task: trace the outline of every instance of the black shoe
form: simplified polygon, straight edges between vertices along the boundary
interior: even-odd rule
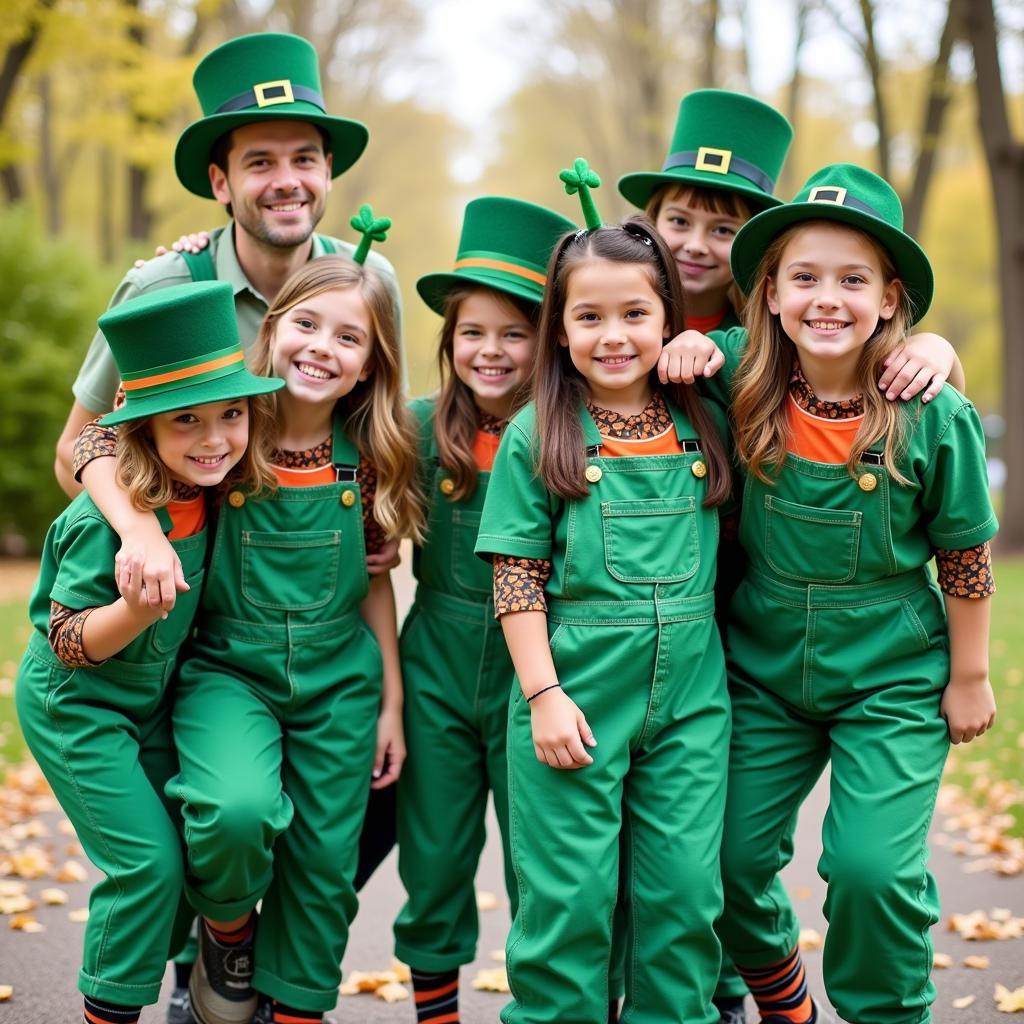
[[[170,995],[166,1020],[168,1024],[198,1024],[191,1010],[191,1004],[187,987],[175,987]]]
[[[253,969],[253,937],[238,946],[223,946],[212,937],[204,924],[199,928],[199,952],[190,979],[189,990],[192,1012],[199,1024],[250,1024],[257,1008],[257,995],[252,987]]]
[[[273,1005],[272,1000],[262,995],[259,995],[259,1001],[257,1009],[253,1018],[253,1024],[272,1024],[273,1020]],[[323,1018],[323,1024],[339,1024],[338,1020],[331,1016],[325,1014]]]
[[[814,1024],[836,1024],[835,1020],[828,1011],[823,1010],[821,1006],[816,1000],[811,1000],[815,1011]],[[761,1018],[761,1024],[789,1024],[784,1018],[776,1015]]]

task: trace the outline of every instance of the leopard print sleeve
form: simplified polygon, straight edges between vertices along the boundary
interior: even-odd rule
[[[377,470],[366,457],[361,455],[358,462],[357,474],[362,504],[365,551],[367,555],[377,554],[381,551],[387,540],[385,532],[374,516],[374,503],[377,486]]]
[[[56,657],[66,666],[72,669],[92,667],[101,663],[91,661],[85,654],[82,638],[85,621],[96,608],[88,608],[81,610],[72,609],[52,600],[48,633],[48,641]]]
[[[93,459],[115,455],[117,436],[117,428],[100,426],[98,419],[86,424],[82,429],[74,445],[72,467],[75,480],[80,482],[80,473]]]
[[[972,599],[979,599],[991,596],[996,591],[991,566],[991,550],[988,541],[974,547],[961,550],[935,549],[938,583],[942,591],[951,596]]]
[[[509,613],[525,611],[547,611],[544,589],[552,574],[552,564],[549,560],[540,558],[520,558],[496,554],[493,559],[493,582],[495,613],[496,618]]]

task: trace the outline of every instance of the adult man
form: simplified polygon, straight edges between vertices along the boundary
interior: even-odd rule
[[[368,141],[368,130],[358,121],[330,116],[325,112],[315,51],[306,40],[290,35],[263,33],[234,39],[211,51],[197,67],[193,82],[204,116],[185,129],[176,146],[175,165],[180,182],[192,193],[219,201],[233,220],[211,233],[209,275],[234,285],[236,310],[243,349],[251,344],[270,301],[290,274],[307,260],[331,251],[352,253],[351,243],[312,234],[323,213],[332,180],[357,161]],[[72,389],[75,399],[57,446],[55,472],[59,483],[70,496],[80,489],[72,471],[72,449],[83,425],[112,407],[119,378],[103,334],[97,331]],[[152,290],[190,281],[195,276],[183,254],[172,252],[130,270],[113,294],[111,306]],[[393,294],[397,312],[400,308],[397,283],[389,261],[372,251],[367,264],[382,274]]]

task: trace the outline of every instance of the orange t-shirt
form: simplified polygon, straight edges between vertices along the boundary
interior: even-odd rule
[[[855,438],[863,420],[863,415],[839,419],[830,419],[813,415],[801,408],[790,395],[787,406],[787,417],[790,434],[788,448],[790,452],[811,461],[829,464],[842,464],[847,462]]]
[[[655,437],[640,439],[628,439],[614,438],[602,435],[600,455],[607,457],[627,457],[680,454],[683,450],[673,426]]]
[[[726,311],[724,308],[721,312],[707,316],[690,316],[685,318],[685,328],[688,330],[695,330],[705,334],[718,328],[725,318]]]
[[[296,488],[316,486],[335,483],[337,478],[335,467],[331,464],[322,466],[302,469],[275,465],[272,467],[278,482],[279,486]]]
[[[482,472],[490,472],[493,467],[494,462],[501,440],[500,436],[483,430],[479,430],[474,440],[473,449],[474,460],[478,470]]]
[[[181,539],[193,536],[202,530],[206,521],[206,503],[205,494],[201,493],[194,498],[182,501],[170,501],[166,507],[172,522],[172,528],[167,537],[171,540]]]

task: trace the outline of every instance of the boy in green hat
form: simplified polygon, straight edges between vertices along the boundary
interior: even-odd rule
[[[126,581],[121,597],[112,571],[119,538],[86,493],[79,495],[52,525],[45,542],[39,579],[29,605],[34,630],[17,676],[16,705],[25,740],[67,813],[88,856],[105,876],[92,891],[79,987],[85,997],[84,1019],[92,1024],[134,1024],[144,1004],[156,1002],[173,934],[192,914],[178,915],[183,876],[181,840],[162,788],[177,766],[170,726],[170,682],[198,605],[206,553],[206,495],[227,478],[258,489],[274,480],[268,461],[270,411],[258,412],[256,397],[279,389],[283,382],[249,374],[238,340],[230,285],[211,282],[172,288],[126,302],[100,319],[125,383],[127,402],[104,422],[120,425],[116,478],[138,509],[153,511],[181,561],[189,588],[168,613],[147,603],[139,577]]]
[[[232,222],[211,232],[210,248],[197,256],[171,252],[129,271],[111,298],[111,308],[135,296],[194,280],[218,279],[232,284],[239,335],[245,350],[253,343],[266,310],[284,281],[308,259],[334,252],[352,254],[353,246],[342,240],[313,233],[323,214],[332,180],[356,161],[367,144],[368,130],[359,122],[326,114],[315,50],[305,39],[287,34],[258,33],[229,41],[213,50],[199,64],[192,80],[204,115],[184,130],[176,147],[175,168],[180,181],[192,193],[219,201],[227,210]],[[56,475],[62,486],[72,497],[79,488],[72,472],[72,451],[81,428],[113,404],[118,384],[117,369],[101,330],[95,335],[73,388],[75,400],[57,447]],[[387,259],[372,251],[369,265],[382,274],[393,296],[396,314],[401,308],[394,271]]]
[[[949,742],[968,742],[991,727],[996,710],[988,677],[988,619],[992,581],[989,542],[998,528],[988,492],[983,430],[975,409],[959,392],[946,385],[929,401],[889,404],[874,385],[880,368],[931,304],[934,277],[926,255],[904,230],[900,199],[886,182],[862,168],[840,163],[814,173],[792,203],[762,212],[741,229],[731,253],[734,277],[750,298],[743,327],[718,335],[726,356],[725,370],[708,383],[731,397],[738,458],[746,479],[739,535],[749,564],[730,609],[727,649],[733,728],[722,857],[725,906],[718,932],[747,982],[765,1022],[803,1024],[826,1019],[807,994],[797,941],[799,926],[778,873],[792,854],[790,823],[827,763],[832,770],[820,870],[828,885],[825,909],[830,925],[823,961],[826,988],[842,1019],[857,1024],[928,1024],[932,999],[930,927],[939,919],[935,884],[927,870],[927,834]],[[926,569],[935,557],[937,585]]]

